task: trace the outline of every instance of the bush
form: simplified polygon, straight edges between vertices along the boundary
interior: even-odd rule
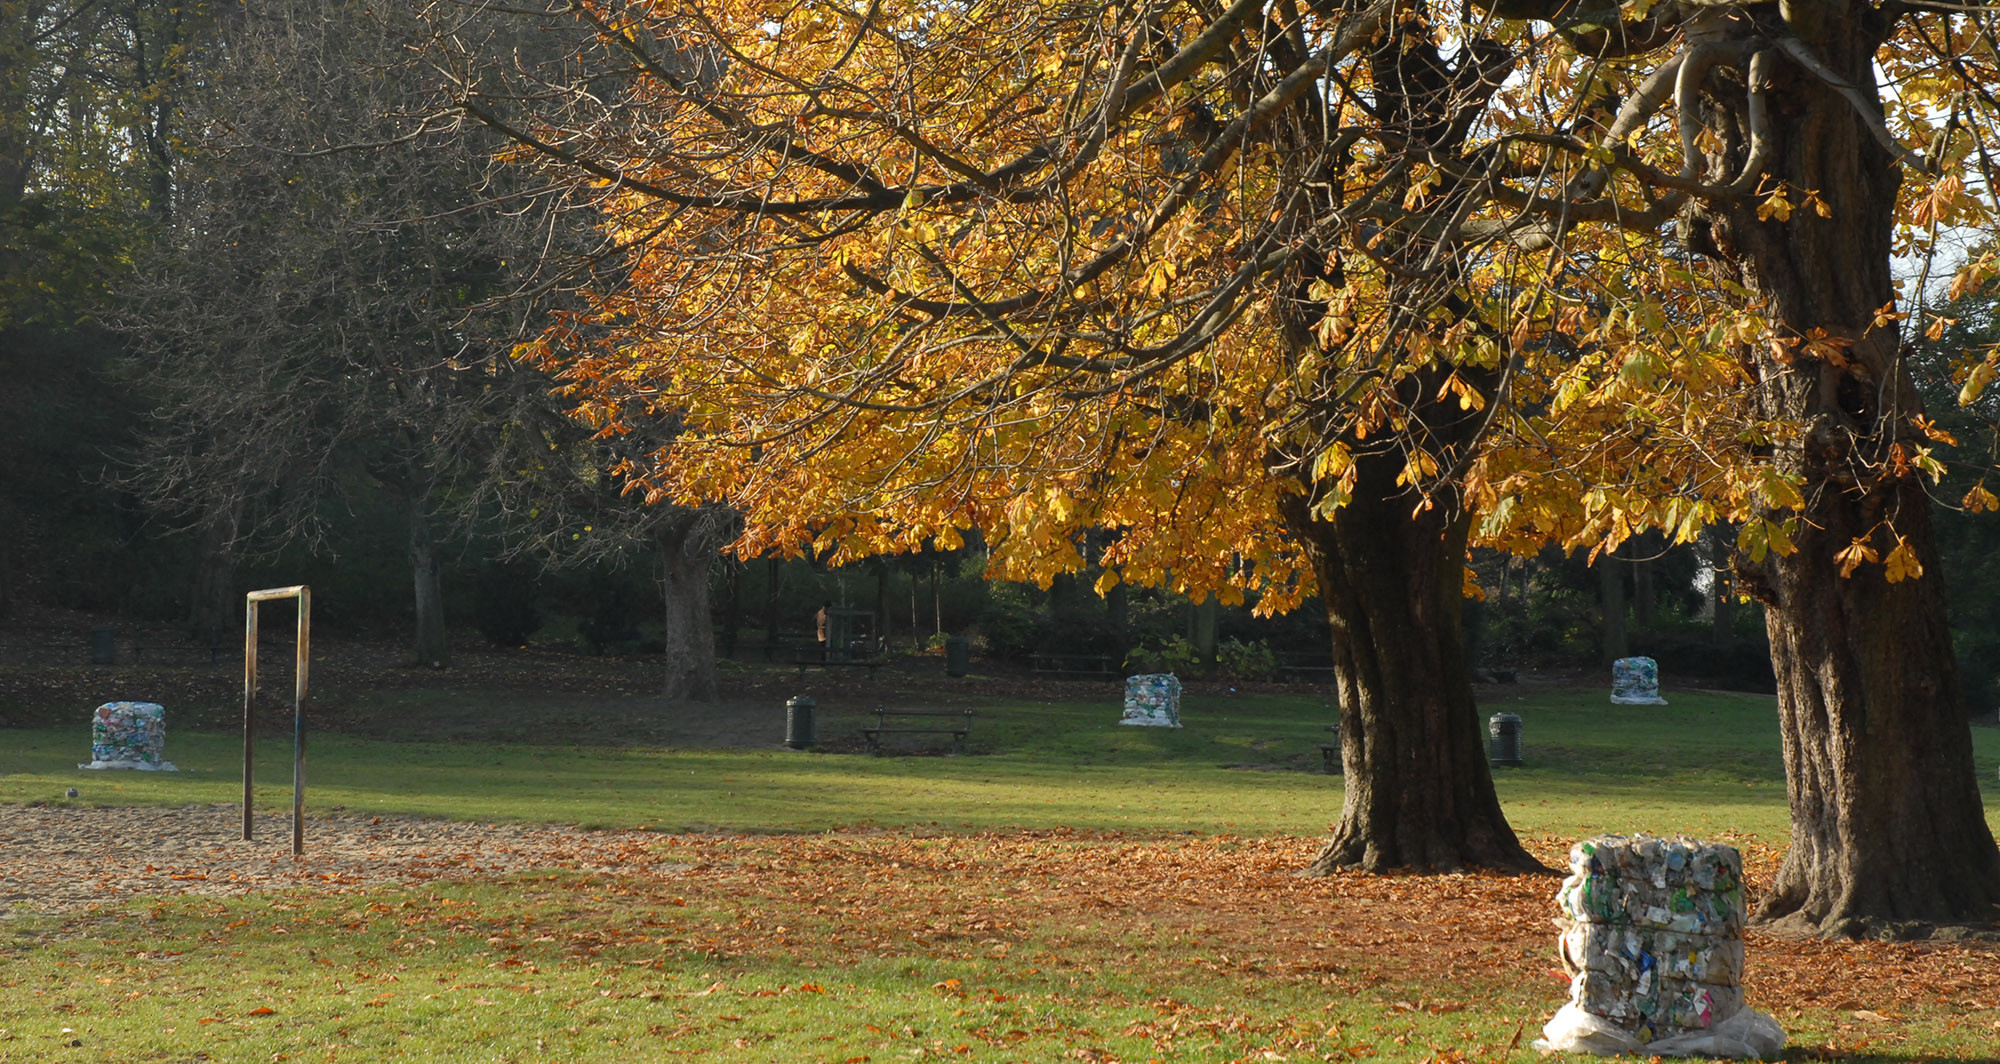
[[[1018,658],[1031,653],[1042,641],[1045,622],[1044,616],[1025,585],[1003,582],[994,582],[987,585],[987,603],[979,614],[978,625],[985,652],[993,657]]]
[[[1135,674],[1158,673],[1190,673],[1199,662],[1199,656],[1194,645],[1182,636],[1170,636],[1157,641],[1151,641],[1132,650],[1124,660],[1127,672]]]
[[[1244,641],[1232,638],[1221,641],[1217,647],[1217,664],[1222,675],[1231,679],[1260,681],[1274,679],[1277,673],[1277,661],[1275,653],[1262,641]]]

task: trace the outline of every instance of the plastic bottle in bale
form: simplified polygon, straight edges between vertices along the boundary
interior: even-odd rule
[[[1604,1053],[1699,1054],[1746,1057],[1772,1054],[1783,1046],[1784,1033],[1769,1017],[1745,1008],[1741,982],[1746,957],[1742,935],[1745,911],[1740,855],[1733,847],[1690,840],[1616,835],[1583,840],[1571,849],[1571,873],[1558,892],[1561,961],[1571,977],[1570,1001],[1545,1028],[1542,1048]]]
[[[1176,675],[1170,674],[1137,674],[1128,678],[1121,725],[1179,727],[1178,708],[1182,686]]]

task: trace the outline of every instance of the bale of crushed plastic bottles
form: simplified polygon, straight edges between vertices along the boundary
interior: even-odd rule
[[[1743,992],[1745,903],[1740,854],[1732,846],[1682,839],[1608,835],[1582,841],[1571,849],[1571,873],[1558,892],[1561,960],[1571,978],[1570,1001],[1545,1028],[1541,1048],[1601,1053],[1692,1054],[1759,1058],[1783,1048],[1784,1033],[1770,1017],[1745,1007]]]
[[[1611,700],[1614,704],[1645,705],[1667,705],[1666,699],[1661,698],[1657,663],[1650,657],[1627,657],[1614,660],[1612,667],[1613,672]]]
[[[1178,712],[1182,686],[1175,674],[1136,674],[1127,679],[1123,716],[1119,723],[1123,725],[1173,727],[1181,727]]]
[[[125,768],[174,772],[176,767],[164,759],[165,726],[163,706],[157,703],[121,701],[103,704],[94,711],[92,729],[92,762],[78,766],[87,769]]]

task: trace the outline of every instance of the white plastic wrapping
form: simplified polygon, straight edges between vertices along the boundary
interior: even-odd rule
[[[1567,1004],[1544,1026],[1543,1037],[1532,1044],[1537,1050],[1581,1052],[1607,1056],[1623,1054],[1642,1056],[1702,1056],[1737,1059],[1775,1059],[1780,1056],[1787,1037],[1775,1019],[1755,1009],[1745,1008],[1709,1027],[1649,1042],[1642,1042],[1617,1025],[1574,1004]]]

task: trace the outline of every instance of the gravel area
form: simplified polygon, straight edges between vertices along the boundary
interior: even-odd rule
[[[231,895],[298,888],[353,890],[375,885],[542,869],[647,870],[661,865],[650,844],[660,836],[642,832],[592,831],[561,827],[466,823],[411,817],[310,814],[305,826],[305,853],[292,857],[289,809],[257,815],[252,841],[242,840],[240,806],[221,804],[169,808],[0,806],[0,912],[71,912],[119,902],[135,894]]]

